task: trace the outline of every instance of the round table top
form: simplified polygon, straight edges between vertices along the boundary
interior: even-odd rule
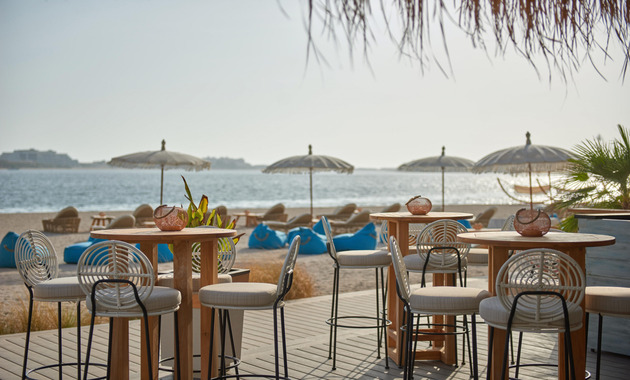
[[[237,234],[237,230],[216,228],[185,228],[180,231],[162,231],[157,228],[130,228],[128,229],[115,229],[97,230],[90,233],[92,237],[101,239],[118,240],[135,243],[142,242],[171,243],[175,241],[190,240],[197,242],[207,241],[225,237],[232,237]]]
[[[457,235],[457,240],[465,243],[480,244],[492,246],[497,246],[522,249],[531,248],[592,247],[611,245],[615,243],[615,237],[607,235],[576,233],[550,232],[541,237],[526,237],[522,236],[515,231],[498,231],[496,232],[470,232]]]
[[[458,212],[430,212],[424,215],[414,215],[407,211],[402,212],[371,213],[370,217],[377,220],[398,221],[414,223],[430,223],[437,220],[446,219],[456,220],[463,219],[469,219],[473,217],[474,214]]]

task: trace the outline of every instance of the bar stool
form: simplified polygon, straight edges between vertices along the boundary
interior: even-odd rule
[[[23,363],[22,378],[27,380],[30,373],[58,366],[60,380],[62,376],[62,366],[77,366],[77,378],[81,378],[81,352],[80,305],[85,296],[81,288],[77,277],[58,277],[59,271],[56,252],[50,240],[41,232],[34,230],[28,230],[20,235],[16,243],[15,252],[16,267],[29,293],[29,311]],[[27,366],[34,301],[43,302],[56,302],[58,306],[58,364],[43,366],[27,371]],[[75,302],[77,315],[77,363],[62,363],[61,302]]]
[[[291,288],[294,269],[300,244],[300,237],[296,236],[292,241],[285,259],[277,285],[264,283],[241,282],[206,285],[199,290],[199,300],[202,306],[212,308],[211,326],[208,371],[208,378],[211,377],[213,359],[215,311],[219,313],[221,335],[220,376],[216,379],[223,379],[235,377],[262,377],[280,379],[288,379],[288,369],[284,315],[284,298]],[[275,375],[227,375],[227,368],[225,364],[225,348],[227,311],[232,310],[273,310],[274,330],[275,365]],[[278,310],[280,311],[284,369],[284,376],[280,377],[278,338]]]
[[[390,247],[392,263],[396,277],[397,291],[399,297],[403,303],[406,314],[407,329],[405,354],[406,360],[403,379],[413,379],[413,367],[415,351],[412,347],[412,337],[414,329],[414,314],[431,315],[471,315],[473,353],[471,363],[471,377],[478,380],[477,340],[475,315],[479,312],[480,302],[491,296],[487,290],[473,288],[450,286],[425,287],[411,290],[406,268],[402,255],[395,237],[390,237]],[[466,333],[468,329],[467,323],[461,327],[459,332],[445,332],[445,334]],[[458,326],[450,326],[457,330]],[[418,333],[422,334],[422,331],[414,330]],[[430,335],[437,335],[434,331]]]
[[[496,296],[483,300],[480,305],[480,315],[491,328],[489,340],[488,368],[491,368],[493,336],[495,327],[507,331],[505,347],[508,347],[508,341],[512,331],[540,333],[564,333],[565,341],[565,363],[569,363],[571,378],[575,380],[575,375],[571,345],[571,332],[582,327],[582,309],[579,305],[584,297],[584,272],[574,259],[560,251],[540,248],[527,250],[513,254],[503,265],[499,271],[496,281]],[[524,366],[555,366],[555,364],[520,364],[520,349],[517,359],[516,370]],[[507,360],[509,350],[505,349],[501,374],[508,375]]]
[[[391,324],[386,315],[386,289],[384,283],[384,268],[388,268],[391,263],[391,256],[386,249],[376,250],[354,250],[337,252],[333,241],[331,228],[326,217],[322,216],[323,225],[327,241],[328,252],[334,262],[333,292],[332,296],[331,317],[325,322],[330,325],[329,348],[329,359],[333,359],[332,370],[336,369],[337,328],[377,328],[377,358],[381,357],[380,351],[382,342],[386,340],[386,327]],[[339,316],[339,299],[340,269],[375,269],[376,275],[376,317],[349,315]],[[339,321],[348,319],[363,319],[376,320],[376,325],[370,326],[361,326],[341,325]],[[385,368],[389,369],[389,361],[386,341],[385,344],[385,355],[386,361]],[[379,277],[381,284],[382,309],[379,306]]]
[[[621,287],[599,286],[587,286],[585,292],[586,325],[588,329],[589,317],[590,313],[595,313],[599,314],[598,325],[597,352],[596,373],[596,379],[599,380],[600,376],[601,352],[602,333],[603,323],[603,316],[626,318],[630,318],[630,288]]]
[[[179,348],[177,311],[181,302],[181,295],[178,290],[165,287],[154,286],[155,276],[151,263],[145,255],[133,245],[120,241],[110,240],[95,244],[87,249],[80,258],[77,264],[77,273],[82,291],[86,297],[87,307],[91,314],[91,320],[84,373],[84,379],[87,379],[95,319],[96,315],[110,318],[110,334],[108,352],[108,361],[111,356],[111,351],[113,318],[119,317],[128,318],[143,318],[146,340],[146,347],[149,379],[153,379],[153,368],[151,354],[149,325],[148,316],[160,316],[167,313],[174,313],[176,357],[179,364]],[[180,379],[179,365],[177,364],[177,378]],[[110,365],[108,364],[108,379]]]

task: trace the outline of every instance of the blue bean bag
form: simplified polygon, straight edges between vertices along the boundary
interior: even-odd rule
[[[277,249],[281,248],[285,246],[287,242],[287,234],[283,232],[273,230],[264,224],[260,224],[254,228],[248,242],[248,247],[254,249]]]
[[[472,227],[470,223],[470,221],[463,219],[459,220],[456,221],[458,222],[468,229],[471,229]]]
[[[376,229],[374,223],[369,223],[364,227],[355,233],[350,233],[338,235],[333,238],[333,242],[337,251],[358,250],[368,250],[375,249],[376,245],[377,237]]]
[[[325,233],[323,225],[323,219],[320,219],[312,228],[313,231],[321,235],[325,235]]]
[[[14,249],[19,236],[16,232],[8,232],[1,241],[0,246],[0,267],[9,268],[16,268]]]
[[[173,255],[170,249],[168,244],[158,244],[157,248],[158,260],[159,263],[172,262],[173,260]],[[137,247],[140,248],[140,244],[137,244]]]
[[[104,239],[97,239],[90,236],[87,241],[76,243],[69,246],[65,247],[64,252],[64,262],[70,264],[76,264],[83,252],[91,246],[97,243],[106,240]]]
[[[326,241],[326,237],[315,232],[311,228],[305,227],[299,227],[289,231],[288,236],[288,241],[292,241],[296,236],[300,236],[301,240],[298,254],[321,254],[327,252]]]

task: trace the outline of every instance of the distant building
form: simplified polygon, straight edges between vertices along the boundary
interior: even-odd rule
[[[66,154],[59,154],[52,150],[44,151],[40,151],[33,149],[28,150],[19,150],[9,153],[2,153],[0,156],[0,161],[11,166],[36,167],[60,167],[67,168],[79,166],[79,162],[71,158]]]

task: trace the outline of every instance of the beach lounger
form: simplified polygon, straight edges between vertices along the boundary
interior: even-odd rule
[[[101,226],[94,226],[93,228],[94,230],[111,229],[127,228],[131,228],[135,227],[136,223],[135,217],[130,214],[126,214],[128,215],[123,215],[118,217],[113,220],[105,227]]]
[[[370,223],[370,215],[371,211],[365,210],[359,213],[354,214],[345,221],[337,221],[331,220],[330,223],[333,233],[334,234],[353,232],[355,232],[362,228],[367,224]]]
[[[285,213],[285,205],[281,203],[278,203],[265,212],[264,214],[256,216],[256,220],[257,224],[261,223],[265,221],[274,221],[287,222],[288,218],[288,214]]]
[[[282,231],[286,233],[291,229],[299,227],[309,227],[312,221],[312,217],[309,213],[305,213],[292,218],[286,222],[274,221],[267,221],[263,222],[263,224],[274,230]]]
[[[357,207],[357,205],[353,203],[350,203],[343,206],[337,208],[330,214],[317,215],[319,219],[324,215],[329,221],[336,220],[344,221],[351,217],[355,211]]]
[[[153,209],[150,205],[146,204],[142,204],[135,209],[132,215],[134,216],[135,220],[136,226],[140,227],[144,227],[146,223],[153,223]]]
[[[488,227],[489,222],[492,217],[496,212],[497,211],[497,207],[492,206],[494,207],[490,207],[481,213],[477,215],[473,221],[472,220],[471,224],[474,228],[475,224],[479,223],[483,225],[483,227]]]
[[[382,209],[379,213],[392,212],[398,212],[401,208],[401,204],[399,203],[394,203]]]
[[[75,207],[69,206],[58,212],[53,219],[48,219],[42,220],[43,226],[45,232],[64,233],[77,233],[79,228],[80,220],[78,211]]]

